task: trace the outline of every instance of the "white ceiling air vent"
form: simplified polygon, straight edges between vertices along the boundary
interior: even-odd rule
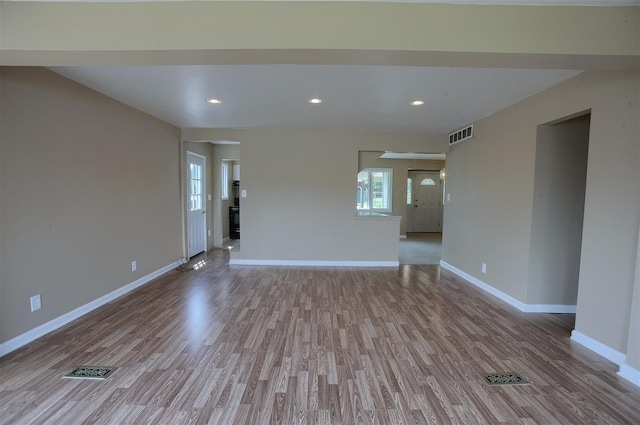
[[[449,134],[449,146],[471,138],[473,137],[473,124],[465,127],[461,129],[455,131]]]

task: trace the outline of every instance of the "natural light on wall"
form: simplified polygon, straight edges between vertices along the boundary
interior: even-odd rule
[[[392,203],[392,169],[366,169],[358,173],[357,182],[357,209],[361,211],[367,211],[390,212]]]

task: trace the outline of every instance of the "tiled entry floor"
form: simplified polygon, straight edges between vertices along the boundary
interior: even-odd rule
[[[399,256],[399,264],[439,264],[441,256],[442,233],[407,233],[407,238],[400,239]]]

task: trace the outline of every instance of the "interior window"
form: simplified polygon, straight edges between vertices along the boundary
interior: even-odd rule
[[[371,211],[390,212],[392,204],[392,169],[365,169],[358,173],[357,182],[357,209],[364,211]]]

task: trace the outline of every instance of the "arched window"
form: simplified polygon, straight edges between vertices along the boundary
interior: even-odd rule
[[[425,178],[420,182],[420,186],[436,186],[436,184],[434,180],[430,178]]]

